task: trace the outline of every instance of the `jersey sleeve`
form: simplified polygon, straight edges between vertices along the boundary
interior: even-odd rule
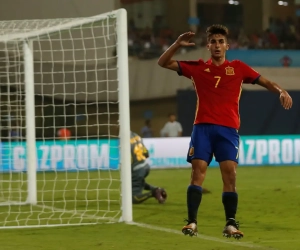
[[[252,68],[246,64],[242,62],[240,62],[241,66],[241,70],[243,74],[243,83],[248,83],[255,84],[261,75],[256,71]]]
[[[191,78],[199,65],[199,61],[177,61],[179,68],[178,75],[187,77],[187,78],[191,79]]]

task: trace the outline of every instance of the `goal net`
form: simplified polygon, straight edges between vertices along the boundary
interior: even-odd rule
[[[122,220],[128,222],[132,220],[131,191],[129,103],[127,37],[127,19],[125,10],[121,9],[106,14],[85,18],[41,20],[0,21],[0,129],[1,133],[0,154],[0,228],[66,225],[78,225]]]

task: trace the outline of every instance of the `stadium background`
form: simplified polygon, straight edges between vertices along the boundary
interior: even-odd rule
[[[245,85],[241,100],[241,112],[242,124],[240,132],[243,135],[272,134],[300,134],[298,94],[299,84],[300,50],[299,52],[300,25],[297,1],[286,1],[288,6],[280,5],[278,1],[268,0],[239,1],[237,6],[234,1],[219,0],[215,1],[196,0],[184,1],[162,1],[158,0],[146,1],[135,1],[89,0],[83,7],[81,0],[67,1],[45,1],[31,0],[32,5],[20,0],[15,0],[6,3],[1,9],[0,13],[3,20],[28,19],[91,16],[121,7],[126,8],[128,12],[129,36],[130,71],[131,129],[140,133],[146,119],[151,118],[154,136],[159,137],[159,132],[166,121],[168,113],[173,112],[177,114],[179,120],[182,124],[184,136],[190,135],[194,113],[195,99],[190,82],[174,73],[166,71],[158,67],[156,63],[158,55],[180,34],[188,30],[197,30],[196,42],[197,46],[189,51],[183,50],[178,53],[176,57],[182,59],[209,58],[207,51],[203,46],[205,42],[205,29],[209,24],[219,22],[228,25],[231,31],[230,43],[233,49],[228,52],[228,59],[237,58],[249,64],[266,77],[280,84],[286,89],[290,91],[295,103],[293,109],[288,112],[278,109],[278,103],[275,97],[258,87]],[[37,129],[37,138],[52,138],[56,132],[52,126],[54,121],[56,127],[68,125],[73,134],[82,137],[104,135],[108,132],[104,130],[99,132],[94,125],[97,119],[103,119],[94,115],[89,115],[87,122],[83,119],[77,122],[78,127],[75,132],[75,125],[71,118],[68,124],[63,124],[63,119],[49,117],[54,113],[52,106],[42,111],[37,108],[36,112],[38,117],[42,113],[49,114],[43,126],[50,124],[47,129]],[[80,115],[85,112],[77,108],[76,114],[71,104],[64,108],[57,105],[55,109],[56,116],[68,114]],[[96,105],[89,105],[87,114],[95,114]],[[207,14],[212,10],[219,14],[212,16]],[[37,127],[42,127],[41,121],[37,120]],[[2,135],[4,138],[7,131],[2,130]],[[265,109],[259,109],[260,105],[264,105]],[[5,92],[2,88],[3,98],[5,98]],[[44,102],[53,101],[45,98]],[[37,98],[36,103],[42,102]],[[59,98],[54,101],[60,103]],[[261,122],[255,122],[258,118]],[[2,114],[6,115],[3,109]],[[85,122],[88,128],[84,127]],[[15,9],[16,4],[19,8]]]
[[[185,136],[189,136],[195,109],[195,96],[189,81],[173,73],[159,68],[156,63],[158,55],[181,33],[191,29],[197,31],[196,46],[193,50],[182,50],[175,56],[179,59],[209,58],[208,52],[203,46],[205,42],[204,33],[206,26],[218,22],[229,26],[232,32],[230,43],[233,49],[229,51],[228,58],[239,58],[248,63],[268,78],[278,83],[291,92],[294,102],[292,110],[286,112],[280,107],[276,96],[256,86],[244,86],[241,102],[242,136],[242,144],[244,155],[241,155],[241,164],[248,166],[282,165],[276,168],[239,168],[238,186],[241,191],[239,218],[247,234],[243,242],[222,241],[220,231],[223,226],[223,213],[220,200],[221,181],[218,169],[210,169],[205,183],[212,193],[206,197],[200,212],[205,219],[205,236],[199,235],[200,240],[183,238],[178,235],[185,212],[185,194],[190,172],[186,169],[152,171],[149,177],[150,182],[158,185],[163,184],[170,194],[166,206],[159,206],[153,200],[134,208],[134,221],[140,223],[142,228],[120,224],[90,227],[19,230],[1,231],[1,249],[45,249],[103,249],[107,250],[118,249],[164,250],[189,248],[194,249],[276,249],[299,250],[299,198],[299,170],[300,156],[299,106],[300,28],[299,17],[300,1],[254,0],[240,0],[236,1],[216,0],[84,0],[51,0],[10,0],[1,5],[0,14],[2,20],[59,18],[92,16],[123,7],[128,11],[129,36],[130,98],[131,127],[133,131],[140,132],[145,120],[151,118],[155,137],[159,137],[159,131],[167,120],[168,113],[175,112],[183,126]],[[43,153],[54,151],[49,149],[56,134],[56,129],[66,125],[71,129],[72,135],[82,139],[91,138],[84,146],[92,148],[99,146],[93,139],[108,134],[105,130],[99,131],[96,122],[104,123],[106,118],[96,115],[107,108],[95,104],[93,100],[86,108],[75,107],[64,103],[61,99],[43,98],[37,94],[36,99],[36,115],[40,118],[45,115],[44,121],[36,119],[38,140],[47,139],[44,143],[38,142],[37,147],[43,144],[44,151],[39,151],[38,157],[45,160],[41,170],[60,170],[64,168],[61,160],[50,155],[44,157]],[[186,164],[184,158],[189,137],[171,139],[153,138],[147,141],[152,159],[151,166],[161,166],[168,165],[176,167]],[[6,80],[1,73],[1,102],[6,102],[7,95]],[[56,190],[51,184],[57,179],[56,173],[48,173],[45,183],[49,184],[49,191]],[[1,106],[1,128],[7,127],[7,119],[6,106]],[[18,162],[17,170],[24,171],[24,151]],[[59,118],[67,115],[78,117],[75,124],[73,119],[66,120]],[[6,141],[8,132],[2,129],[2,140]],[[108,169],[112,163],[103,158],[105,163]],[[62,141],[56,141],[56,149],[62,145]],[[118,109],[112,105],[109,110],[113,112]],[[112,123],[116,123],[117,117],[112,115]],[[156,226],[147,229],[144,223]],[[107,145],[101,145],[103,150],[107,150]],[[24,139],[23,128],[20,140]],[[14,124],[17,127],[25,124]],[[165,152],[172,154],[166,157]],[[75,197],[72,192],[70,199]],[[3,154],[10,155],[11,151]]]

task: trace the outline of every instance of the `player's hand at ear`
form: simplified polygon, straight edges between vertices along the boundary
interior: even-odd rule
[[[195,33],[193,32],[187,32],[182,34],[177,38],[176,43],[182,46],[195,46],[195,43],[189,41],[195,36]]]
[[[280,95],[280,101],[282,106],[286,109],[290,109],[292,106],[292,99],[290,95],[289,95],[287,91],[283,90]]]

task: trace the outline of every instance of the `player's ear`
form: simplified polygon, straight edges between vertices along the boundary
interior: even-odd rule
[[[226,50],[229,50],[230,46],[227,42]]]
[[[206,46],[209,51],[210,49],[210,47],[208,43]]]

